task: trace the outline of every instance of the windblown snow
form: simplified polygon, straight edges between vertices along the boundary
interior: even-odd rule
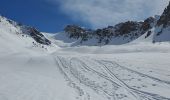
[[[24,34],[20,34],[20,28],[16,26],[10,24],[6,19],[1,17],[0,28],[0,100],[170,100],[170,42],[161,42],[153,44],[152,40],[154,37],[154,33],[155,29],[152,29],[152,34],[147,40],[144,38],[146,34],[145,34],[138,39],[130,43],[122,45],[108,45],[100,47],[98,46],[76,46],[72,47],[71,44],[75,42],[75,40],[69,40],[63,35],[61,35],[65,33],[58,33],[57,35],[53,35],[46,33],[43,34],[50,40],[51,40],[52,44],[48,46],[44,45],[38,43],[28,35]],[[163,39],[169,31],[165,30],[166,34],[159,39]]]

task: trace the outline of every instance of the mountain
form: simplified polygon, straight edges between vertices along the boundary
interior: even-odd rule
[[[155,26],[157,21],[157,17],[150,17],[148,18],[142,22],[129,21],[122,23],[120,23],[114,26],[109,26],[106,28],[94,30],[86,29],[84,29],[78,26],[74,25],[70,25],[66,26],[65,31],[68,34],[69,38],[80,39],[82,44],[87,41],[90,41],[92,39],[96,39],[95,43],[93,44],[92,42],[92,45],[97,44],[101,45],[114,44],[123,44],[131,42],[136,39],[138,38],[151,29]]]
[[[70,25],[66,26],[65,31],[68,34],[69,38],[80,39],[80,43],[82,44],[86,44],[86,42],[90,41],[94,41],[90,44],[89,42],[89,45],[104,45],[111,44],[118,45],[127,43],[131,42],[136,39],[138,38],[153,27],[154,26],[156,22],[156,18],[152,17],[150,17],[148,18],[142,22],[129,21],[122,23],[120,23],[114,26],[109,26],[106,28],[94,30],[89,29],[85,29],[75,25]]]
[[[64,32],[60,32],[55,35],[51,37],[51,35],[48,40],[41,31],[40,33],[36,28],[24,25],[21,24],[8,19],[4,17],[1,17],[1,22],[0,24],[5,23],[7,23],[14,27],[17,31],[16,33],[18,34],[27,35],[32,38],[38,43],[44,45],[50,45],[52,41],[56,41],[60,40],[64,42],[66,44],[64,45],[69,44],[69,46],[87,45],[90,46],[114,45],[118,45],[130,43],[136,41],[147,41],[149,40],[154,43],[157,42],[161,42],[170,41],[169,31],[170,21],[170,6],[169,4],[167,8],[166,8],[161,16],[158,16],[150,17],[142,21],[136,22],[138,21],[130,21],[124,22],[117,24],[114,26],[109,26],[105,28],[93,30],[94,29],[88,29],[75,25],[68,25],[64,28]]]
[[[74,25],[70,25],[66,26],[64,30],[68,37],[73,39],[77,40],[75,44],[72,45],[116,45],[125,44],[139,39],[137,38],[143,37],[142,41],[148,40],[148,38],[152,40],[149,40],[153,42],[153,43],[158,42],[170,41],[169,29],[170,23],[170,3],[167,8],[166,8],[161,16],[158,16],[150,17],[143,21],[138,22],[134,21],[129,21],[120,23],[114,26],[109,26],[105,28],[101,29],[94,30],[90,29],[82,28],[78,26]]]

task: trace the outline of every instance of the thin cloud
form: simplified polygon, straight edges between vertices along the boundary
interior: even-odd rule
[[[123,21],[132,20],[141,20],[150,16],[162,13],[164,8],[168,5],[169,0],[50,0],[60,4],[60,7],[62,11],[75,20],[77,20],[90,24],[94,28],[105,27],[103,26],[113,25]]]

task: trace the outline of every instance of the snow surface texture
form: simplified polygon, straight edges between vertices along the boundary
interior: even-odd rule
[[[73,40],[66,38],[68,36],[61,35],[65,33],[58,33],[57,35],[53,35],[46,33],[43,34],[53,43],[48,46],[37,43],[35,40],[28,35],[21,33],[20,28],[9,23],[6,18],[0,17],[1,20],[0,25],[0,93],[0,100],[170,100],[170,43],[168,42],[157,43],[153,44],[153,39],[157,30],[155,28],[151,29],[151,35],[147,38],[144,37],[148,34],[147,33],[142,36],[136,40],[130,43],[122,45],[109,45],[100,47],[98,46],[81,46],[71,47],[71,45],[75,43],[76,40]],[[164,32],[168,34],[168,28],[163,31],[161,38],[156,40],[161,41],[168,36],[163,36]]]

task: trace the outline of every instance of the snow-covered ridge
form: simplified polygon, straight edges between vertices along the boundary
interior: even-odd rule
[[[160,16],[156,15],[157,16],[147,18],[146,20],[140,22],[130,21],[118,24],[114,26],[109,26],[106,28],[94,30],[82,28],[78,26],[74,25],[70,25],[66,26],[64,35],[65,34],[67,34],[65,38],[75,39],[73,46],[82,45],[94,46],[97,45],[99,46],[104,45],[118,45],[130,43],[140,39],[140,40],[144,41],[148,41],[148,39],[149,39],[151,43],[160,42],[166,42],[170,41],[170,35],[168,34],[169,30],[169,27],[163,27],[163,25],[158,26],[158,24],[157,24],[160,18]]]
[[[24,51],[25,48],[25,52],[26,51],[30,50],[35,49],[42,51],[47,51],[50,49],[48,48],[53,48],[57,49],[56,46],[53,45],[50,40],[47,39],[43,34],[44,33],[39,32],[36,28],[24,25],[20,23],[18,23],[12,20],[8,19],[5,17],[0,16],[0,43],[2,48],[1,50],[3,51],[5,50],[13,52]]]
[[[48,45],[52,44],[51,43],[48,39],[45,38],[43,34],[36,29],[36,28],[24,25],[23,25],[20,23],[18,23],[14,21],[1,16],[0,17],[0,24],[4,27],[0,27],[3,29],[3,28],[7,31],[9,31],[10,29],[11,33],[21,34],[24,35],[28,35],[34,39],[35,41],[41,44]]]
[[[60,32],[54,35],[49,35],[51,34],[45,33],[45,34],[37,30],[36,28],[24,25],[21,24],[1,16],[0,18],[1,20],[0,24],[4,27],[2,27],[3,30],[3,28],[10,33],[9,30],[13,33],[19,34],[26,35],[34,39],[36,41],[32,44],[38,43],[42,45],[48,45],[55,44],[55,45],[63,47],[68,46],[93,46],[114,45],[120,45],[135,42],[140,40],[141,41],[147,41],[148,43],[148,39],[151,43],[160,42],[166,42],[170,41],[170,37],[168,33],[170,29],[168,26],[164,27],[163,26],[165,25],[158,25],[158,24],[163,17],[162,16],[165,15],[166,10],[160,18],[160,16],[156,16],[150,17],[143,21],[138,22],[136,21],[129,21],[120,23],[114,26],[109,26],[105,28],[95,30],[83,28],[75,25],[69,25],[65,27],[64,32]]]
[[[158,42],[169,42],[170,40],[170,33],[169,35],[170,29],[170,6],[169,4],[167,8],[166,8],[161,16],[156,16],[150,17],[142,21],[136,22],[138,21],[130,21],[124,22],[117,24],[114,26],[109,26],[105,28],[96,30],[83,28],[79,26],[73,25],[67,25],[64,30],[64,32],[60,32],[52,36],[47,34],[45,34],[46,36],[44,36],[42,32],[38,31],[36,28],[24,25],[8,19],[4,17],[0,16],[0,23],[3,27],[1,28],[4,29],[10,33],[9,30],[13,33],[22,34],[27,35],[33,38],[36,42],[41,44],[44,45],[48,45],[55,44],[63,47],[68,46],[85,46],[85,45],[89,46],[93,46],[114,45],[120,45],[140,41],[144,42],[145,41],[153,43]],[[49,38],[47,40],[46,35]]]

